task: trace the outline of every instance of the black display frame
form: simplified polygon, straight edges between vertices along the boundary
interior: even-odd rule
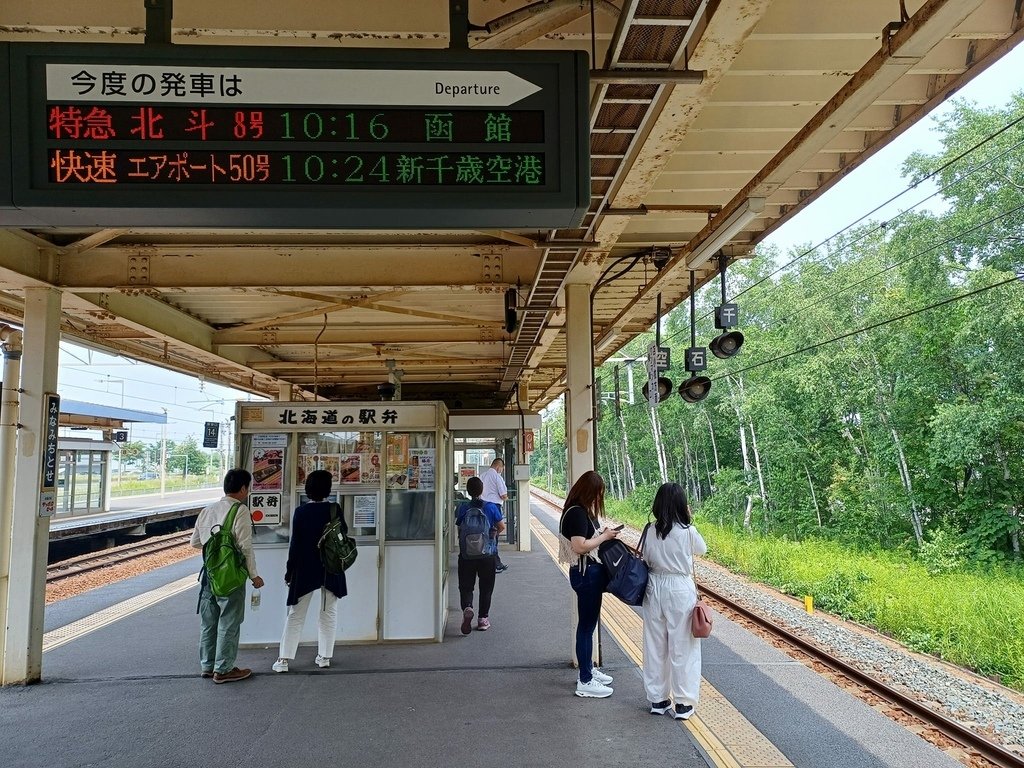
[[[0,109],[0,120],[10,120],[10,145],[0,147],[0,184],[9,161],[10,196],[0,190],[0,225],[110,226],[234,227],[342,229],[557,228],[578,226],[590,204],[588,92],[588,58],[583,51],[479,51],[364,49],[309,49],[236,46],[153,46],[105,44],[9,44],[0,48],[8,63],[0,68],[0,85],[11,94],[9,116]],[[53,141],[48,135],[45,66],[52,63],[308,69],[350,69],[507,71],[541,87],[539,91],[507,107],[511,110],[543,110],[544,144],[508,144],[509,151],[541,151],[546,155],[543,187],[403,187],[396,185],[357,187],[305,184],[265,186],[236,184],[189,184],[176,188],[159,184],[59,185],[46,178]],[[328,152],[324,142],[288,144],[295,152]],[[493,152],[495,145],[459,143],[454,151]],[[221,147],[252,151],[252,142],[218,143]],[[359,104],[324,105],[317,108],[375,109]],[[420,106],[393,105],[392,109],[424,109]],[[405,145],[391,144],[378,149],[397,150]],[[160,150],[157,141],[146,145]]]

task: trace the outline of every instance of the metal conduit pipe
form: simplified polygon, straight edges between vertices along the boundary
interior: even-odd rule
[[[580,8],[580,0],[540,0],[486,22],[480,27],[471,30],[471,36],[475,30],[478,34],[481,29],[492,35],[515,25],[521,24],[536,16],[574,7]],[[616,18],[620,10],[609,0],[596,0],[594,9]],[[585,9],[581,16],[587,14]]]
[[[8,587],[10,572],[18,422],[20,414],[20,380],[22,349],[22,331],[0,323],[0,344],[3,350],[3,378],[0,396],[0,653],[4,647],[7,622]]]

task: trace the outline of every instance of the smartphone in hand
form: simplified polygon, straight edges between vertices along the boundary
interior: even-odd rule
[[[620,525],[611,527],[611,530],[620,531],[624,529],[624,524],[618,524]]]

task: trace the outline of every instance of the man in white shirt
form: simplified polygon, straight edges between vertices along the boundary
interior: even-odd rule
[[[497,458],[491,464],[489,469],[485,471],[481,478],[484,489],[481,498],[485,501],[495,503],[501,508],[503,503],[507,498],[507,487],[503,478],[504,466],[503,459]],[[508,566],[501,561],[500,554],[496,552],[496,574],[507,570]]]
[[[251,676],[251,669],[240,669],[235,666],[241,625],[244,615],[245,585],[226,597],[217,597],[212,594],[204,572],[202,580],[199,611],[201,618],[200,653],[201,677],[210,678],[217,684],[242,680]],[[225,497],[207,507],[199,514],[190,542],[194,548],[201,549],[211,537],[213,528],[224,523],[232,507],[237,503],[238,507],[232,526],[235,541],[245,558],[247,572],[254,588],[260,589],[265,581],[258,575],[252,544],[252,523],[250,510],[244,502],[249,494],[251,474],[243,469],[231,469],[226,474],[223,484]]]

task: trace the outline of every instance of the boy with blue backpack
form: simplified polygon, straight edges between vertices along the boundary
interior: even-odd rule
[[[463,613],[461,632],[465,635],[470,634],[474,613],[472,605],[475,583],[479,577],[480,591],[477,631],[485,631],[490,628],[489,611],[495,581],[497,546],[497,537],[492,538],[492,529],[498,535],[506,529],[499,505],[481,500],[484,484],[479,477],[472,477],[467,482],[467,490],[471,497],[470,501],[463,502],[458,509],[456,519],[459,532],[460,553],[458,563],[460,602]]]

